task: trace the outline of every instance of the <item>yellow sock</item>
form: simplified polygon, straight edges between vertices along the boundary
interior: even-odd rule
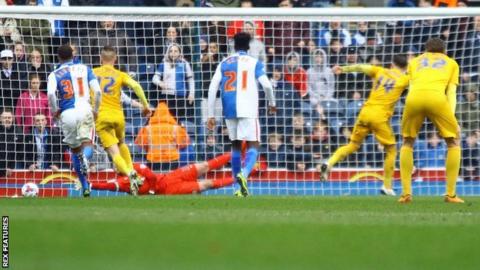
[[[400,156],[400,170],[401,176],[402,190],[402,194],[405,195],[412,195],[411,182],[412,181],[411,177],[413,169],[413,150],[411,147],[403,146],[401,147]]]
[[[131,158],[131,154],[128,147],[125,143],[123,143],[119,145],[119,149],[121,157],[122,157],[130,172],[131,171],[133,170],[133,163]]]
[[[389,145],[391,146],[386,146],[385,149],[386,153],[384,163],[384,186],[389,189],[392,189],[392,182],[394,171],[396,155],[397,154],[395,145]]]
[[[448,148],[447,152],[446,163],[446,191],[447,195],[452,197],[456,195],[456,183],[459,173],[461,157],[461,148],[458,146],[454,146],[456,147],[452,147]]]
[[[112,157],[112,159],[114,164],[117,169],[121,174],[128,175],[130,171],[124,160],[120,154],[118,154]]]
[[[359,146],[358,145],[351,142],[350,143],[341,147],[335,151],[335,152],[328,161],[329,168],[330,167],[332,167],[337,163],[343,160],[349,155],[354,152],[358,150]]]

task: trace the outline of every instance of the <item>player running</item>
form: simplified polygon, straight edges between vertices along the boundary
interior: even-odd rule
[[[101,100],[101,90],[98,82],[92,70],[85,65],[72,62],[73,56],[73,52],[70,45],[63,45],[58,48],[58,58],[61,65],[48,76],[48,93],[49,105],[53,114],[55,119],[59,119],[64,137],[64,141],[71,149],[75,157],[73,160],[74,169],[81,183],[84,197],[90,196],[90,190],[87,177],[88,169],[88,163],[83,154],[83,146],[90,144],[92,131],[94,127],[94,118],[93,114],[97,115]],[[94,108],[93,113],[90,103],[90,87],[93,91]],[[57,101],[57,93],[58,95],[58,104]]]
[[[101,60],[102,66],[94,69],[94,72],[100,82],[101,88],[103,91],[103,98],[99,110],[98,117],[96,120],[96,131],[101,141],[103,146],[110,156],[117,170],[122,174],[127,176],[130,180],[130,187],[132,195],[137,195],[138,185],[141,180],[134,169],[129,148],[124,142],[125,134],[125,121],[121,99],[122,93],[122,87],[126,86],[132,89],[140,100],[143,106],[143,115],[148,118],[151,113],[148,102],[141,86],[127,74],[114,68],[117,57],[114,47],[108,46],[104,46],[101,52]]]
[[[197,181],[199,177],[204,175],[208,172],[212,170],[218,169],[226,165],[231,160],[231,154],[224,154],[217,157],[206,162],[202,162],[184,166],[166,174],[155,174],[146,166],[142,164],[134,164],[135,169],[144,180],[138,191],[139,195],[158,194],[170,195],[183,194],[192,194],[199,193],[205,190],[212,189],[216,189],[231,185],[233,181],[232,177],[212,180]],[[97,190],[104,190],[130,192],[129,181],[126,176],[118,176],[115,180],[104,182],[91,184],[92,189]]]
[[[245,197],[249,195],[247,184],[247,180],[257,160],[260,137],[260,131],[258,117],[258,88],[257,81],[262,85],[269,103],[269,113],[272,114],[276,111],[272,85],[266,75],[263,63],[252,57],[247,55],[251,38],[248,33],[241,32],[234,35],[234,48],[236,53],[223,60],[218,66],[210,84],[208,96],[208,115],[207,126],[212,132],[216,125],[214,116],[215,106],[215,98],[218,90],[220,87],[223,108],[223,112],[232,145],[231,165],[232,163],[232,175],[240,186],[240,190],[235,193],[235,195]],[[247,150],[243,169],[241,162],[241,150],[242,140],[247,142]]]
[[[405,73],[407,65],[407,60],[405,56],[401,55],[395,55],[390,69],[375,66],[363,64],[342,67],[336,66],[332,69],[337,75],[343,72],[362,72],[371,77],[374,83],[368,99],[363,106],[356,121],[350,140],[349,144],[342,146],[331,156],[329,160],[320,167],[322,180],[327,180],[329,172],[334,165],[359,149],[366,136],[373,133],[378,141],[383,145],[385,150],[384,173],[384,183],[381,189],[381,193],[387,195],[394,196],[396,195],[392,187],[392,181],[396,156],[396,142],[394,134],[390,125],[390,119],[393,114],[395,105],[405,89],[408,85],[408,77]]]
[[[446,159],[446,189],[445,202],[454,203],[465,203],[462,199],[456,196],[456,182],[459,172],[461,155],[460,142],[460,128],[455,117],[456,97],[456,88],[459,83],[459,67],[455,60],[448,57],[445,53],[445,42],[438,38],[432,38],[427,41],[425,45],[426,52],[410,61],[408,68],[408,74],[410,81],[410,87],[402,117],[402,129],[403,143],[400,154],[400,167],[402,187],[402,195],[398,202],[403,203],[408,203],[412,201],[411,177],[413,168],[413,146],[417,135],[426,117],[435,125],[441,135],[445,140],[448,148]]]

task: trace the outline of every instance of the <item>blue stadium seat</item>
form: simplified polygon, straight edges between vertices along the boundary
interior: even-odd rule
[[[349,125],[353,125],[355,123],[356,119],[357,116],[364,104],[364,103],[363,99],[362,101],[352,101],[348,103],[346,111],[346,117]]]
[[[338,101],[334,100],[323,100],[325,101],[321,101],[320,104],[324,109],[325,114],[330,117],[331,116],[342,116],[344,115],[344,111],[342,107],[339,105]]]

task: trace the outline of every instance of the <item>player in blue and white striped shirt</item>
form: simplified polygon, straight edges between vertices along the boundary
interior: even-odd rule
[[[240,187],[240,191],[236,192],[236,195],[245,197],[249,195],[247,185],[247,180],[257,160],[260,137],[260,131],[258,117],[258,105],[259,101],[258,84],[259,82],[262,86],[269,102],[269,113],[273,115],[276,111],[272,85],[266,75],[263,63],[252,57],[247,54],[251,38],[248,33],[241,32],[234,35],[234,48],[236,53],[228,57],[219,64],[210,84],[208,96],[208,118],[207,125],[210,130],[214,130],[216,124],[214,114],[215,98],[218,90],[220,89],[223,108],[223,113],[229,133],[229,137],[232,143],[232,173]],[[245,159],[244,167],[241,166],[241,147],[242,141],[246,141],[248,147]]]
[[[101,99],[101,90],[98,81],[90,68],[80,63],[73,63],[73,51],[70,45],[64,45],[59,47],[58,52],[58,57],[61,65],[48,76],[48,97],[51,110],[55,117],[60,120],[61,126],[64,136],[64,142],[69,145],[74,155],[73,162],[74,168],[82,185],[84,197],[90,196],[90,190],[87,178],[87,173],[88,167],[87,162],[83,155],[83,149],[84,145],[91,142],[91,136],[94,126],[94,119],[93,114],[97,114]],[[93,90],[95,107],[92,113],[90,102],[90,88]]]

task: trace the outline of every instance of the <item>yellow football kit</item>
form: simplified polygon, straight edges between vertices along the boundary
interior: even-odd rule
[[[369,133],[373,133],[378,141],[384,145],[393,145],[396,143],[394,134],[391,128],[390,119],[393,114],[395,105],[405,89],[408,85],[408,77],[398,69],[386,69],[381,67],[369,65],[354,65],[341,68],[343,72],[360,71],[370,76],[374,82],[368,99],[361,110],[356,122],[350,140],[360,144]]]
[[[127,74],[116,69],[110,65],[105,65],[94,69],[94,72],[97,77],[103,92],[101,104],[99,110],[98,117],[96,121],[96,131],[101,140],[103,147],[106,148],[118,143],[124,139],[125,135],[125,122],[123,110],[121,102],[121,95],[122,87],[126,86],[134,90],[137,96],[141,101],[144,107],[147,108],[148,104],[141,86]]]
[[[405,106],[402,119],[402,133],[404,137],[410,137],[415,138],[426,117],[435,125],[442,137],[446,138],[451,137],[456,138],[458,131],[458,124],[454,114],[454,104],[449,103],[447,96],[447,90],[450,85],[458,86],[459,80],[459,67],[456,61],[441,53],[429,53],[427,52],[411,60],[408,67],[408,75],[410,79],[410,87]]]

